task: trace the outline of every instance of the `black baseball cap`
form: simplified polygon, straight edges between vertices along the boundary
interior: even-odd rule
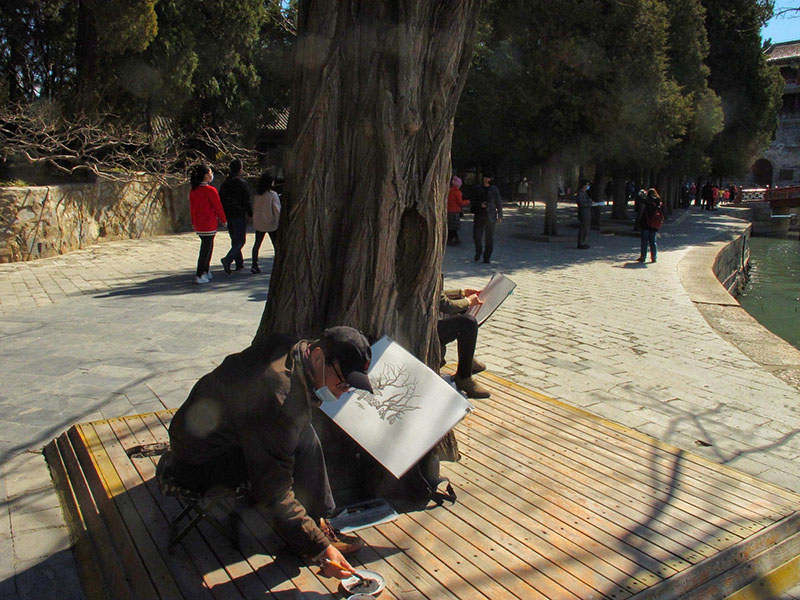
[[[328,361],[336,360],[346,381],[353,387],[374,393],[367,373],[371,360],[371,348],[367,339],[362,333],[352,327],[344,326],[337,326],[324,330],[320,339],[320,344]]]

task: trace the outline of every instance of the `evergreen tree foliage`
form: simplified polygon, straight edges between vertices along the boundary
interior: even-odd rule
[[[783,87],[783,81],[777,69],[768,65],[762,51],[759,32],[761,27],[772,14],[772,3],[761,0],[702,0],[706,11],[706,28],[709,36],[710,48],[707,64],[710,68],[709,84],[720,97],[724,114],[724,128],[715,138],[711,146],[712,172],[717,175],[738,175],[746,173],[757,154],[768,145],[775,132]]]

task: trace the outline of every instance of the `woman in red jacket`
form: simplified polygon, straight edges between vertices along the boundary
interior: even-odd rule
[[[196,284],[208,283],[211,278],[210,269],[210,263],[213,251],[214,237],[217,231],[218,222],[227,227],[227,220],[217,190],[209,184],[213,181],[213,172],[209,166],[204,164],[200,164],[193,167],[190,177],[191,189],[189,197],[191,221],[194,229],[201,241],[195,280]]]
[[[469,204],[469,200],[463,199],[460,189],[463,181],[457,176],[453,176],[451,180],[451,186],[449,190],[447,204],[447,222],[448,232],[447,245],[455,245],[460,243],[458,233],[460,226],[461,211],[462,207]]]

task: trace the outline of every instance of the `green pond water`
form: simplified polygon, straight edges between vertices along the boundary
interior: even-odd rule
[[[749,280],[738,299],[741,305],[747,312],[768,329],[800,350],[800,243],[797,232],[791,232],[791,238],[777,238],[755,237],[750,239],[751,257],[751,267]]]

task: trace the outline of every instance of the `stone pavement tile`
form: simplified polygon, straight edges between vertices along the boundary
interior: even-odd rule
[[[60,507],[59,500],[53,487],[48,473],[46,478],[43,478],[38,482],[37,489],[29,491],[8,500],[12,526],[14,526],[14,520],[18,514],[29,514]]]
[[[11,518],[13,531],[15,536],[23,532],[31,531],[44,528],[62,527],[64,523],[63,513],[60,505],[53,508],[45,509],[32,512],[20,512],[12,511]]]
[[[800,475],[796,470],[792,471],[787,471],[783,468],[773,467],[775,468],[770,468],[760,474],[761,478],[775,485],[788,489],[800,489]]]
[[[81,584],[76,571],[74,558],[70,550],[65,549],[50,555],[44,559],[36,559],[18,562],[16,566],[16,585],[17,597],[21,599],[52,600],[85,600]]]
[[[15,561],[22,563],[39,559],[45,559],[62,551],[69,551],[71,545],[66,525],[56,528],[48,528],[22,532],[14,532],[13,543]]]

